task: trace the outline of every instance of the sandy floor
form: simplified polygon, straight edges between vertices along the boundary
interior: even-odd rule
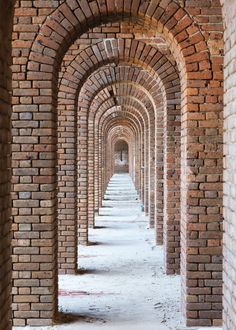
[[[122,216],[117,216],[120,212],[116,207],[110,209],[110,216],[100,216],[97,220],[98,228],[90,231],[90,240],[93,244],[89,246],[79,248],[79,257],[80,275],[72,276],[60,276],[59,282],[60,290],[59,302],[61,311],[67,320],[65,324],[57,325],[50,327],[34,328],[46,330],[52,329],[63,330],[100,330],[117,330],[162,330],[173,329],[180,330],[200,328],[186,328],[181,317],[180,306],[180,276],[166,276],[163,271],[163,252],[162,247],[154,247],[154,231],[147,228],[148,220],[141,212],[140,205],[131,202],[132,206],[128,211],[123,204]],[[18,327],[17,329],[28,329]]]

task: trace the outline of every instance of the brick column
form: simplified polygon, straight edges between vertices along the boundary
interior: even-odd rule
[[[155,126],[155,119],[154,115],[151,119],[150,124],[150,160],[149,158],[150,164],[150,185],[149,183],[150,189],[150,206],[149,211],[150,227],[154,229],[155,223],[155,183],[156,179],[155,174],[155,166],[156,162],[155,147],[155,137],[156,133]]]
[[[196,90],[186,91],[186,103],[183,109],[182,130],[182,177],[181,212],[182,216],[181,225],[181,264],[183,296],[183,304],[188,326],[216,326],[221,324],[222,310],[222,186],[222,161],[223,157],[222,146],[222,101],[221,88],[215,90],[215,85],[220,85],[218,79],[212,80],[213,72],[197,72],[198,79],[194,83],[199,86],[208,86]],[[213,94],[217,101],[213,103],[207,101],[212,94],[210,100],[214,100]],[[189,95],[196,92],[197,97]],[[203,78],[209,76],[209,81]],[[191,103],[194,98],[196,103]],[[220,77],[220,73],[216,77]]]
[[[12,268],[11,259],[11,208],[10,191],[11,173],[9,169],[11,165],[10,155],[11,127],[10,123],[11,109],[11,96],[10,94],[12,82],[12,76],[10,67],[12,63],[11,58],[11,42],[13,19],[13,2],[8,2],[1,0],[0,3],[0,41],[1,45],[0,50],[0,130],[0,261],[0,329],[9,330],[11,329],[11,275]]]
[[[167,105],[167,110],[165,111],[164,122],[164,197],[164,246],[165,270],[167,274],[171,274],[180,273],[180,171],[181,173],[180,164],[180,144],[181,124],[180,119],[181,117],[179,100],[177,95],[171,97],[176,100],[174,105],[174,101]],[[176,88],[176,94],[179,92],[179,83]]]
[[[95,224],[95,216],[94,218],[95,210],[95,158],[94,147],[95,149],[94,140],[94,117],[93,115],[91,119],[89,115],[88,122],[88,223],[89,227],[93,228]]]
[[[77,187],[77,194],[78,202],[77,206],[78,218],[78,242],[81,244],[88,244],[88,139],[88,133],[87,120],[88,122],[87,113],[87,109],[83,108],[79,108],[78,113],[78,139],[77,143],[78,147],[77,160],[77,176],[78,180]]]
[[[60,274],[75,274],[77,270],[77,223],[78,219],[77,210],[77,163],[76,165],[77,157],[77,126],[76,119],[77,117],[75,111],[68,106],[62,105],[60,101],[58,108],[58,187],[58,266]]]

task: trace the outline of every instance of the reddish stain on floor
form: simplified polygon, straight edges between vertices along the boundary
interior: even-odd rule
[[[83,291],[67,290],[60,290],[59,292],[59,296],[76,296],[74,297],[79,296],[97,296],[112,295],[116,295],[116,293],[112,293],[98,292],[91,292]]]

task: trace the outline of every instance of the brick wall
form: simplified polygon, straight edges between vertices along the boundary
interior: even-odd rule
[[[10,189],[10,182],[11,178],[10,167],[10,148],[11,134],[10,130],[11,102],[11,71],[10,67],[12,63],[11,58],[11,42],[13,19],[13,1],[8,1],[7,4],[4,0],[0,0],[0,41],[1,45],[0,50],[0,329],[6,330],[11,329],[11,320],[10,309],[11,299],[10,295],[11,289],[11,272],[12,268],[10,254],[11,256],[11,236],[10,232],[11,228],[11,212]]]
[[[224,87],[225,91],[224,100],[225,107],[224,112],[224,153],[225,157],[224,166],[224,235],[224,299],[224,311],[223,315],[224,325],[224,329],[230,330],[236,328],[236,322],[235,301],[236,297],[235,293],[236,283],[236,270],[235,255],[236,247],[235,224],[235,215],[236,211],[235,204],[235,187],[236,183],[235,178],[235,168],[236,160],[235,145],[236,141],[235,136],[235,117],[236,97],[235,90],[236,82],[235,78],[236,70],[235,64],[236,60],[236,5],[235,1],[227,0],[222,1],[225,27],[224,42],[225,40],[225,69],[224,73],[225,83]]]

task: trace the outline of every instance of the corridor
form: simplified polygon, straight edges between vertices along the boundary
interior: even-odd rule
[[[53,327],[43,327],[39,329],[48,330],[53,329],[62,330],[66,329],[71,330],[95,330],[99,329],[120,330],[165,330],[169,329],[178,330],[191,329],[184,326],[180,308],[180,277],[176,275],[172,276],[165,276],[163,266],[163,248],[155,245],[154,231],[148,228],[148,218],[144,214],[136,191],[129,174],[115,174],[110,181],[98,216],[96,220],[97,225],[95,229],[90,229],[89,236],[89,246],[79,246],[79,275],[59,275],[59,323]],[[27,329],[27,327],[21,328],[14,329]],[[190,328],[195,330],[200,328]]]
[[[23,0],[0,0],[0,138],[0,330],[25,329],[60,330],[73,329],[148,329],[198,330],[202,327],[221,327],[225,330],[236,330],[236,78],[236,1],[230,0]]]

